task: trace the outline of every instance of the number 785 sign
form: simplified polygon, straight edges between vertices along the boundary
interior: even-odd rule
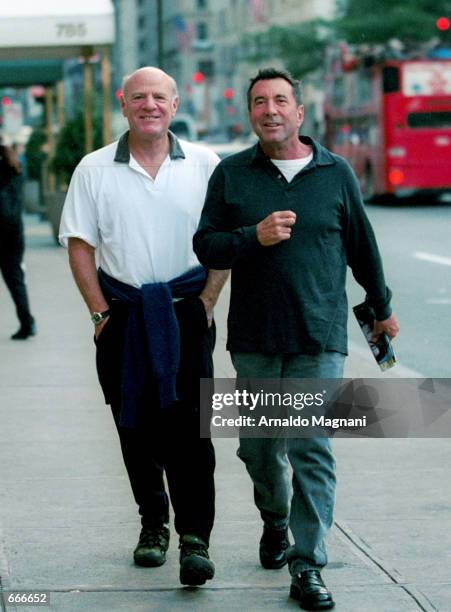
[[[66,22],[62,23],[55,23],[56,34],[57,38],[62,39],[67,39],[71,40],[75,38],[85,38],[88,32],[88,28],[86,22]]]

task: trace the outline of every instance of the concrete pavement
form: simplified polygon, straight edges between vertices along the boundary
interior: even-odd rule
[[[174,531],[166,565],[158,569],[135,568],[131,555],[139,533],[139,522],[108,407],[103,404],[94,369],[94,347],[87,312],[70,277],[65,250],[54,246],[48,226],[32,217],[27,220],[27,265],[31,299],[40,334],[25,343],[8,340],[17,325],[11,301],[2,284],[0,291],[0,575],[3,589],[51,591],[51,609],[66,612],[120,610],[131,612],[160,611],[297,610],[297,603],[288,599],[288,570],[265,571],[258,565],[257,547],[262,526],[253,502],[250,482],[242,464],[235,456],[237,440],[217,440],[217,517],[210,549],[217,568],[216,578],[200,589],[182,589],[179,583],[177,542]],[[337,600],[337,612],[380,612],[451,611],[451,494],[447,476],[451,462],[451,445],[447,439],[340,440],[334,441],[338,467],[338,494],[335,525],[328,540],[329,564],[323,575]],[[234,374],[224,346],[227,298],[224,293],[216,312],[219,334],[215,359],[218,378]],[[370,356],[359,350],[349,357],[347,373],[349,377],[379,376]],[[46,609],[30,606],[24,610]]]

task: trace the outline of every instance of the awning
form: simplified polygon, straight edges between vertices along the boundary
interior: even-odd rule
[[[0,60],[35,59],[62,59],[79,55],[84,47],[92,47],[96,49],[113,44],[115,36],[114,20],[114,10],[111,0],[12,0],[12,2],[0,2]]]
[[[32,59],[30,60],[0,61],[0,87],[26,87],[37,84],[42,85],[52,85],[63,78],[63,60],[36,60]]]

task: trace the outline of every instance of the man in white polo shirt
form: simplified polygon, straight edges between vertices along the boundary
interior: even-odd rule
[[[111,406],[133,492],[141,516],[142,530],[134,555],[135,564],[151,567],[164,564],[169,543],[169,504],[163,480],[165,471],[174,513],[175,528],[180,537],[180,579],[183,584],[200,585],[214,576],[214,566],[208,555],[208,545],[214,517],[214,451],[211,440],[199,438],[199,377],[213,377],[212,355],[215,333],[212,310],[227,276],[224,272],[202,269],[192,249],[192,238],[200,217],[209,177],[220,159],[205,147],[178,140],[168,129],[179,101],[175,80],[157,68],[145,67],[124,78],[121,107],[130,129],[118,141],[86,156],[73,173],[62,216],[59,241],[68,248],[70,264],[77,285],[88,307],[95,330],[97,372],[107,402]]]

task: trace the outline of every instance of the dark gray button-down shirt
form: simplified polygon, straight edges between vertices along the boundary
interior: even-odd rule
[[[368,301],[374,307],[377,319],[382,320],[391,315],[390,302],[391,293],[385,283],[383,269],[374,234],[365,212],[356,178],[348,163],[309,138],[301,137],[302,141],[313,147],[313,160],[288,183],[258,145],[223,160],[212,175],[198,231],[194,238],[194,249],[201,263],[209,268],[232,269],[230,308],[228,322],[228,349],[235,352],[292,353],[318,354],[325,349],[347,353],[347,302],[345,287],[347,264],[351,269],[356,279],[366,291]],[[298,215],[290,239],[269,247],[262,247],[257,239],[256,225],[273,211],[292,210]]]

